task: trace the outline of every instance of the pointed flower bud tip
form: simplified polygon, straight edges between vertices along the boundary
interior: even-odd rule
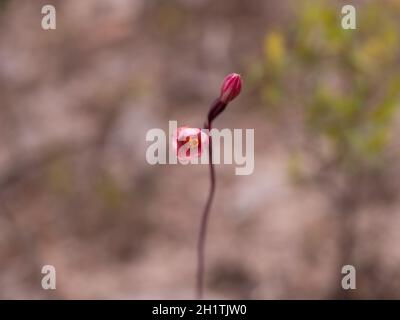
[[[228,103],[238,96],[241,90],[241,84],[242,86],[240,74],[233,73],[231,74],[230,74],[225,78],[221,88],[221,92],[220,99],[223,103]]]

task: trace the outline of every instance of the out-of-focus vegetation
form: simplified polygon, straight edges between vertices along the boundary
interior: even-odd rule
[[[340,7],[324,1],[312,1],[304,4],[286,28],[278,28],[266,34],[264,44],[264,59],[251,66],[251,75],[259,90],[261,100],[269,111],[281,111],[280,115],[291,118],[302,131],[304,139],[299,149],[305,151],[303,155],[317,161],[325,175],[331,168],[336,175],[341,174],[344,179],[357,179],[361,176],[369,176],[376,180],[376,175],[383,175],[389,168],[388,161],[393,161],[398,155],[392,130],[399,103],[400,82],[399,49],[399,7],[387,3],[383,6],[377,2],[370,2],[358,10],[356,30],[346,30],[341,28],[341,20]],[[291,161],[292,172],[298,177],[301,173],[301,157],[297,152]]]
[[[358,10],[357,30],[345,30],[341,28],[340,6],[329,5],[324,1],[310,1],[301,8],[289,27],[268,32],[265,37],[264,50],[264,60],[253,67],[252,75],[259,85],[260,96],[267,109],[279,105],[289,109],[284,115],[299,114],[307,132],[307,145],[317,142],[319,147],[312,149],[322,161],[335,163],[335,169],[350,175],[364,170],[384,170],[387,152],[390,145],[392,123],[399,104],[400,83],[399,50],[399,8],[395,6],[389,9],[377,2],[371,2]]]
[[[355,253],[357,245],[356,222],[358,210],[365,204],[375,200],[390,202],[396,191],[396,183],[391,176],[399,158],[395,133],[396,115],[400,106],[400,74],[399,53],[400,23],[399,19],[400,9],[394,2],[372,1],[357,7],[357,30],[346,30],[341,27],[341,4],[321,0],[306,2],[297,6],[289,25],[281,25],[266,33],[263,48],[263,58],[250,67],[251,78],[256,84],[260,99],[267,110],[269,117],[289,125],[281,127],[283,139],[286,129],[291,128],[290,148],[293,155],[288,161],[291,176],[301,181],[312,181],[326,188],[326,193],[332,204],[332,210],[339,215],[338,240],[340,251],[339,266],[358,262]],[[377,275],[378,262],[370,260],[364,268]],[[307,162],[312,162],[314,169],[310,172],[305,169]],[[339,291],[339,297],[344,293]]]

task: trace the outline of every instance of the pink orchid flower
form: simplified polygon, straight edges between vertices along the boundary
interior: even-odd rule
[[[177,129],[172,141],[172,144],[177,153],[177,157],[181,162],[186,163],[193,159],[201,156],[204,150],[208,150],[208,156],[210,172],[210,189],[205,207],[201,217],[200,228],[198,239],[197,256],[196,297],[202,300],[204,288],[205,250],[205,245],[207,230],[208,219],[215,192],[216,184],[216,179],[214,165],[212,158],[212,137],[203,130],[211,131],[213,122],[225,109],[228,104],[240,94],[242,83],[240,75],[235,73],[231,73],[225,78],[222,84],[219,97],[212,103],[207,115],[204,125],[204,130],[198,128],[182,127]]]
[[[203,131],[199,128],[192,128],[184,126],[178,128],[176,133],[173,138],[172,142],[173,146],[176,151],[178,159],[187,162],[202,155],[202,152],[208,148],[208,135]]]

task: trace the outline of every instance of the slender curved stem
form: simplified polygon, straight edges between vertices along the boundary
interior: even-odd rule
[[[209,135],[209,159],[210,177],[211,185],[206,204],[203,211],[201,219],[200,231],[198,241],[198,246],[197,250],[198,258],[197,274],[196,299],[203,299],[204,285],[204,276],[205,254],[205,244],[207,229],[209,215],[212,202],[214,197],[216,184],[215,173],[214,165],[212,161],[212,142],[211,135]],[[206,123],[205,128],[211,131],[211,121]]]

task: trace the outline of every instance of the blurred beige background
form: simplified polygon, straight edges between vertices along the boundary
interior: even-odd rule
[[[230,72],[242,73],[243,92],[214,123],[217,128],[255,128],[255,170],[251,176],[235,176],[234,165],[218,165],[216,198],[212,210],[207,241],[206,298],[264,299],[341,298],[400,298],[400,217],[398,151],[397,145],[399,68],[398,41],[400,7],[397,1],[351,1],[357,8],[357,31],[341,30],[341,1],[293,1],[129,0],[41,1],[1,0],[0,9],[0,298],[96,299],[194,298],[196,245],[200,216],[209,188],[208,166],[150,165],[146,162],[146,132],[152,128],[168,129],[168,120],[177,120],[180,125],[201,126],[211,103],[218,94],[222,79]],[[345,293],[340,286],[342,264],[353,264],[357,271],[357,290]],[[41,30],[41,7],[52,3],[57,9],[57,30]],[[57,272],[57,290],[41,289],[41,267],[46,264],[55,265]]]

